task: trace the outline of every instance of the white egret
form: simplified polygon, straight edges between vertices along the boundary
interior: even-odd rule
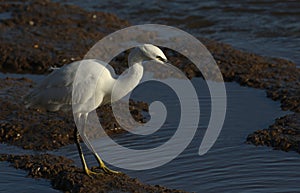
[[[69,110],[73,107],[73,111],[78,118],[84,118],[83,130],[84,132],[85,125],[89,112],[95,110],[98,106],[112,102],[111,97],[112,90],[115,84],[118,84],[122,90],[114,100],[118,100],[125,96],[137,86],[143,75],[143,68],[142,63],[145,61],[154,60],[162,64],[168,61],[163,52],[156,46],[149,44],[144,44],[133,49],[130,53],[128,59],[128,63],[130,67],[127,73],[123,75],[117,76],[111,66],[107,64],[102,64],[100,61],[92,59],[85,60],[83,64],[87,63],[91,64],[95,63],[95,65],[88,65],[90,72],[101,69],[101,77],[87,77],[85,84],[88,85],[90,81],[97,81],[97,84],[102,86],[96,90],[88,90],[84,89],[76,92],[79,93],[79,99],[76,105],[72,104],[72,94],[73,84],[76,73],[81,61],[77,61],[63,67],[55,70],[46,77],[30,94],[25,97],[25,101],[26,107],[41,108],[45,109],[49,111]],[[84,170],[87,175],[96,174],[88,168],[79,142],[79,134],[77,126],[74,131],[74,136],[76,140],[76,143],[83,167]],[[119,173],[109,169],[104,163],[97,153],[93,152],[94,155],[103,171],[107,173]],[[86,105],[87,102],[90,98],[93,94],[96,100],[94,106]],[[81,137],[86,139],[85,136],[81,136]]]

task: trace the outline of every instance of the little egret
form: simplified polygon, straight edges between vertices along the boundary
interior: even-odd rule
[[[56,69],[51,73],[29,94],[25,98],[26,107],[41,108],[45,109],[49,111],[70,110],[73,106],[73,114],[79,118],[83,118],[83,131],[85,127],[87,118],[89,113],[101,105],[116,101],[125,96],[137,86],[143,75],[143,62],[153,60],[163,64],[168,61],[163,52],[156,46],[149,44],[144,44],[133,49],[128,56],[128,63],[130,67],[127,73],[117,76],[113,68],[107,64],[103,64],[100,60],[90,59],[77,61],[58,69]],[[87,76],[85,80],[83,80],[84,84],[89,85],[89,83],[96,85],[102,85],[95,90],[87,90],[84,86],[82,90],[77,91],[79,94],[79,99],[76,104],[72,103],[72,96],[73,84],[77,69],[79,69],[80,64],[84,65],[87,64],[89,72],[98,71],[100,67],[101,75],[98,77],[93,77]],[[88,168],[79,142],[79,134],[77,126],[74,131],[74,136],[84,171],[87,175],[96,174]],[[93,154],[97,160],[101,169],[106,173],[119,173],[109,169],[104,163],[100,157],[95,151]],[[118,83],[118,88],[122,88],[117,97],[111,100],[112,88]],[[93,106],[85,104],[91,99],[91,95],[94,95],[95,101]],[[85,135],[81,136],[86,143],[88,141]],[[95,73],[91,73],[91,76],[95,76]],[[83,65],[81,68],[85,68]],[[93,83],[88,81],[94,81]]]

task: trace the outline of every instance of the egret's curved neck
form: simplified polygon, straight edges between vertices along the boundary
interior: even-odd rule
[[[143,75],[143,68],[142,63],[145,59],[138,49],[134,49],[130,54],[128,58],[128,61],[130,68],[121,74],[116,81],[113,88],[111,98],[111,102],[114,102],[119,100],[125,96],[130,92],[137,86],[141,79]]]
[[[128,57],[128,65],[131,66],[138,63],[141,64],[142,64],[142,62],[146,59],[144,55],[141,51],[140,49],[136,48],[135,49],[131,51]]]

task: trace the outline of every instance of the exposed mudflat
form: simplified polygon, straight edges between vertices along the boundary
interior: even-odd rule
[[[82,58],[87,51],[94,43],[109,33],[110,33],[129,25],[127,21],[121,20],[112,14],[99,12],[88,12],[76,6],[68,5],[63,5],[49,1],[21,1],[18,0],[7,3],[3,2],[0,6],[0,12],[10,13],[11,17],[0,22],[0,28],[1,32],[0,41],[1,41],[0,50],[1,55],[0,62],[0,70],[16,73],[44,73],[48,70],[49,66],[61,66]]]
[[[113,14],[98,12],[88,12],[78,7],[45,1],[12,1],[0,3],[0,12],[9,12],[9,18],[0,21],[0,54],[0,68],[1,72],[26,73],[33,73],[46,74],[51,66],[60,66],[83,58],[88,49],[104,36],[116,30],[129,26],[128,22],[118,18]],[[265,89],[268,97],[274,100],[279,100],[283,110],[290,110],[292,114],[278,119],[268,128],[253,128],[256,132],[248,136],[247,141],[256,145],[266,145],[286,151],[291,150],[300,152],[300,141],[299,137],[300,129],[300,69],[293,63],[284,59],[268,58],[237,50],[229,45],[206,39],[200,39],[213,55],[226,81],[234,81],[246,86]],[[25,78],[18,79],[6,78],[0,80],[0,102],[1,106],[0,117],[0,142],[21,147],[25,149],[42,150],[50,150],[59,148],[68,144],[74,143],[73,133],[75,125],[71,113],[58,112],[54,113],[33,109],[25,109],[22,98],[36,85],[32,80]],[[127,192],[182,192],[177,190],[170,190],[163,187],[146,185],[123,174],[119,175],[110,175],[102,174],[91,179],[82,173],[81,169],[73,166],[72,161],[66,158],[47,154],[35,155],[1,155],[1,161],[7,161],[12,162],[14,167],[29,170],[29,176],[50,179],[53,187],[68,192],[106,192],[115,190]],[[101,123],[109,135],[116,134],[123,131],[115,121],[109,105],[98,108],[98,113],[101,119]],[[202,75],[197,68],[181,55],[166,51],[171,63],[183,70],[189,78]],[[142,102],[130,101],[130,107],[131,113],[137,121],[145,122],[141,112],[148,112],[148,105]],[[126,53],[117,57],[112,63],[118,73],[126,67]]]
[[[274,124],[273,124],[266,129],[256,131],[252,134],[251,134],[247,137],[247,141],[256,145],[265,145],[273,147],[280,150],[287,151],[293,150],[298,152],[299,154],[300,152],[300,113],[295,113],[276,119]]]
[[[6,161],[11,162],[14,167],[17,168],[27,170],[30,177],[37,178],[44,178],[50,180],[53,188],[61,190],[65,192],[99,192],[104,193],[117,191],[118,192],[135,192],[137,193],[142,192],[149,193],[153,192],[157,193],[162,192],[166,193],[170,192],[179,193],[183,193],[184,191],[168,189],[164,187],[157,185],[153,186],[144,184],[138,180],[130,177],[125,174],[106,174],[100,173],[96,175],[90,176],[83,173],[81,168],[78,168],[73,165],[73,161],[64,157],[47,154],[33,155],[0,155],[0,161]]]
[[[74,131],[75,125],[72,112],[48,112],[44,110],[36,109],[26,109],[23,102],[22,98],[27,94],[34,84],[31,80],[24,78],[17,79],[12,78],[1,79],[0,86],[0,91],[2,96],[0,96],[0,102],[2,109],[0,116],[1,120],[0,125],[0,142],[9,144],[19,146],[25,149],[42,150],[51,150],[59,148],[65,145],[74,143]],[[108,135],[116,134],[124,131],[120,127],[113,115],[110,105],[106,105],[101,107],[97,110],[103,127]],[[141,102],[135,102],[131,100],[130,103],[130,111],[136,121],[145,122],[141,112],[147,113],[148,109],[148,104]]]

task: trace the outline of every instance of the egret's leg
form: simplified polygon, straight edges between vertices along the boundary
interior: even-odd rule
[[[91,176],[91,174],[98,174],[90,170],[87,166],[82,150],[81,145],[80,147],[79,134],[77,128],[77,126],[74,131],[74,138],[76,143],[76,147],[77,146],[80,157],[84,172],[88,175]]]
[[[91,149],[94,156],[99,164],[100,169],[101,169],[106,173],[116,173],[114,174],[120,173],[120,172],[112,170],[108,168],[100,157],[96,152],[93,147],[88,140],[84,140],[86,141],[87,144],[88,142],[87,147],[88,145]],[[84,138],[86,138],[85,134],[83,137]]]
[[[84,141],[89,148],[91,149],[94,156],[98,162],[99,164],[100,169],[101,169],[106,173],[119,173],[119,172],[109,169],[104,163],[100,157],[96,152],[88,139],[85,132],[87,119],[88,115],[89,114],[83,114],[79,117],[83,119],[82,124],[83,122],[83,127],[82,125],[83,131],[82,130],[83,136],[81,136]]]

